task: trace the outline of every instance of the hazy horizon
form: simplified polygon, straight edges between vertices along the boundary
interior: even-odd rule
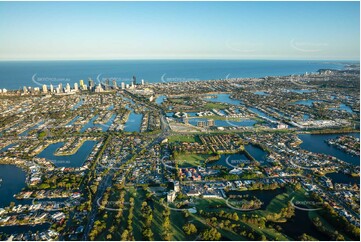
[[[0,41],[0,60],[7,61],[66,60],[140,60],[167,59],[264,60],[333,60],[340,61],[349,60],[360,61],[360,49],[359,2],[0,2],[0,30],[2,34]]]

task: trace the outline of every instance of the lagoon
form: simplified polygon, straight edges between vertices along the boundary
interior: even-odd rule
[[[21,168],[17,167],[14,165],[0,165],[0,179],[2,179],[2,182],[0,182],[0,192],[1,196],[0,203],[0,208],[2,208],[6,206],[9,206],[10,202],[14,202],[17,200],[12,196],[15,194],[19,193],[22,189],[22,188],[26,187],[25,178],[26,180],[26,173]]]
[[[243,103],[239,100],[231,99],[229,94],[221,93],[223,94],[215,94],[205,97],[206,102],[207,101],[214,102],[225,103],[233,105],[243,105]]]
[[[37,157],[41,158],[45,158],[53,162],[55,166],[60,167],[81,167],[91,153],[97,141],[85,141],[75,154],[71,155],[59,156],[54,155],[57,149],[63,146],[65,142],[60,142],[53,144],[51,144],[42,151]]]
[[[360,133],[350,133],[346,134],[345,133],[341,134],[299,134],[298,137],[304,142],[300,144],[300,148],[316,153],[322,153],[328,155],[333,156],[339,159],[352,164],[355,165],[360,165],[360,156],[354,156],[339,149],[334,146],[328,145],[325,141],[329,139],[333,139],[340,136],[345,135],[351,135],[355,137],[360,138]]]

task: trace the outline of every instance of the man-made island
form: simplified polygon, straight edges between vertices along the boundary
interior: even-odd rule
[[[130,86],[111,80],[97,83],[91,80],[74,84],[43,85],[19,90],[2,90],[0,94],[0,159],[1,189],[9,192],[1,193],[0,216],[0,239],[27,240],[286,240],[359,240],[360,226],[359,187],[360,162],[359,151],[360,103],[359,66],[342,70],[320,70],[316,73],[286,76],[271,76],[260,78],[233,78],[220,80],[152,83],[136,82],[135,76]],[[6,175],[11,169],[12,177]],[[17,186],[10,185],[16,180]]]

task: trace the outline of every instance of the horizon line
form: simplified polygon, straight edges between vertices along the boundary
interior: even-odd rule
[[[360,62],[360,59],[296,59],[292,58],[286,59],[288,58],[282,59],[274,59],[262,58],[258,59],[244,58],[193,58],[135,58],[121,59],[115,58],[117,59],[113,59],[109,58],[111,59],[0,59],[0,62],[20,62],[51,61],[55,61],[53,62],[60,61],[162,61],[166,60],[175,61],[180,60],[178,61],[187,60],[201,60],[208,61],[206,60],[213,61],[211,60],[218,61],[216,60],[233,61],[287,61],[347,61]]]

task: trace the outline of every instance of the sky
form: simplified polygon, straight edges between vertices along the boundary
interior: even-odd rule
[[[360,2],[0,2],[0,60],[72,60],[131,59],[264,59],[335,60],[360,60]]]

